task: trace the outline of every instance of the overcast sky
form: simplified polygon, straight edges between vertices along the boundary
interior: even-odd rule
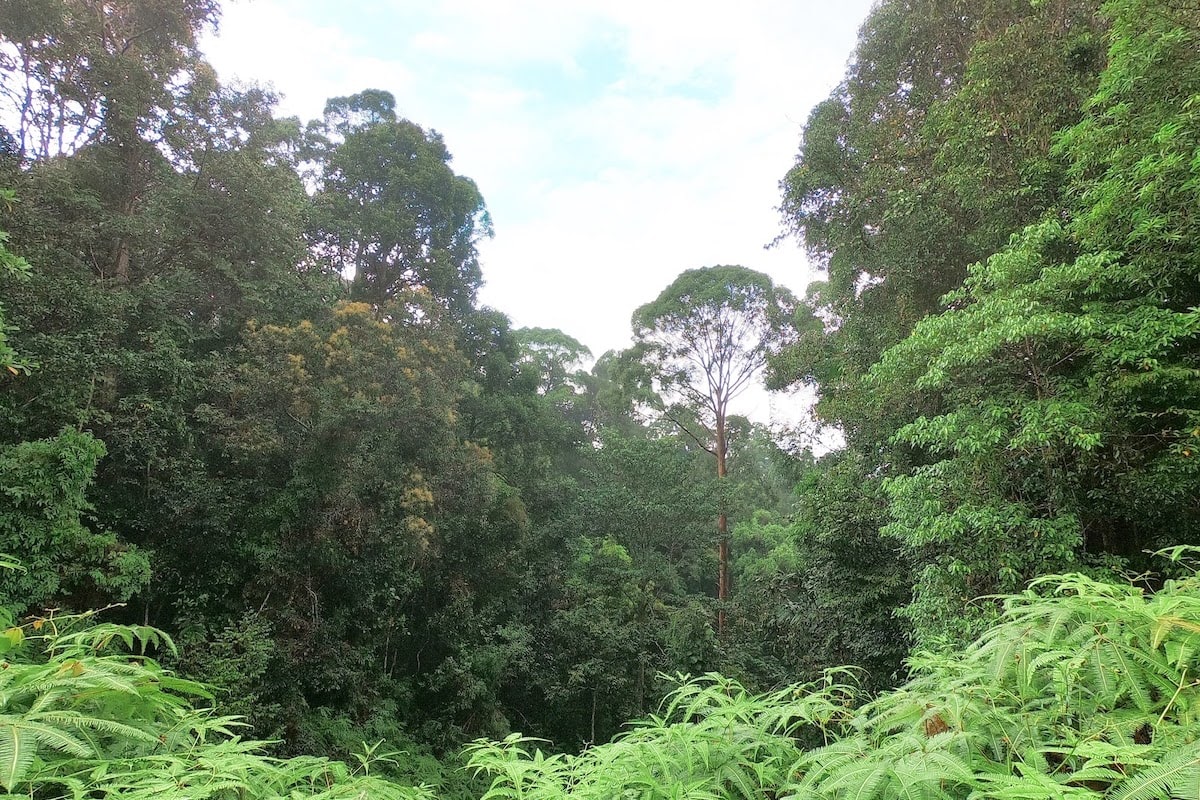
[[[326,99],[375,87],[395,94],[399,114],[443,134],[457,172],[477,181],[494,221],[495,237],[481,247],[485,282],[480,300],[508,314],[517,326],[559,327],[599,354],[628,344],[631,314],[687,268],[737,263],[763,272],[800,293],[812,276],[800,249],[790,242],[768,252],[763,247],[780,233],[778,182],[793,161],[807,114],[840,80],[872,0],[743,0],[735,5],[701,0],[424,0],[227,0],[219,33],[203,46],[223,79],[270,83],[283,95],[281,113],[308,119],[319,117]]]

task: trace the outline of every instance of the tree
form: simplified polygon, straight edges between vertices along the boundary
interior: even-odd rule
[[[15,122],[16,148],[23,158],[42,160],[89,146],[104,181],[97,185],[97,199],[112,216],[105,228],[107,253],[93,257],[96,270],[120,283],[129,282],[134,268],[135,233],[149,224],[144,218],[146,197],[166,172],[163,163],[171,148],[167,131],[177,118],[178,102],[190,85],[211,82],[213,72],[198,58],[199,35],[219,17],[215,0],[132,0],[120,3],[105,2],[22,0],[5,5],[0,14],[0,109]]]
[[[115,534],[88,521],[90,506],[86,494],[105,446],[88,434],[65,428],[56,438],[0,447],[0,551],[19,559],[23,569],[6,575],[0,593],[0,606],[23,613],[27,610],[64,605],[78,609],[113,601],[124,602],[148,584],[151,566],[145,553],[118,540]]]
[[[231,467],[220,445],[224,436],[212,412],[249,318],[262,325],[295,318],[323,300],[309,276],[295,269],[304,252],[301,217],[307,198],[285,151],[294,128],[271,119],[271,95],[255,90],[240,92],[194,86],[186,99],[197,115],[171,128],[178,164],[160,161],[161,175],[142,198],[138,225],[121,227],[101,198],[109,178],[96,146],[29,165],[14,176],[22,202],[12,208],[13,247],[39,266],[25,281],[0,276],[0,292],[10,304],[16,349],[40,368],[19,380],[8,378],[0,397],[0,443],[52,438],[65,426],[90,432],[103,442],[108,454],[99,464],[89,496],[98,525],[154,554],[154,581],[138,597],[138,615],[171,621],[175,602],[195,603],[194,584],[208,592],[241,561],[218,552],[207,562],[192,557],[197,546],[226,542],[245,529],[252,480]],[[112,230],[129,232],[130,269],[125,283],[103,279]]]
[[[1044,557],[1061,543],[1062,528],[1025,539],[1019,534],[986,536],[970,524],[935,547],[899,546],[908,558],[894,558],[879,530],[891,521],[893,534],[944,519],[940,503],[956,504],[977,489],[987,495],[1006,481],[1010,497],[1034,498],[1038,486],[1008,479],[1015,452],[996,442],[974,453],[975,473],[961,462],[944,470],[945,484],[912,484],[903,496],[882,491],[888,478],[923,472],[942,457],[932,446],[899,432],[915,419],[940,419],[948,393],[912,390],[930,356],[927,350],[898,351],[891,368],[867,380],[886,350],[906,340],[923,319],[929,333],[945,310],[940,298],[961,287],[971,265],[1003,249],[1011,234],[1063,208],[1072,190],[1057,132],[1080,121],[1103,68],[1105,21],[1098,0],[966,0],[950,3],[921,0],[883,0],[866,22],[845,80],[810,116],[795,165],[781,182],[783,215],[790,232],[802,237],[812,262],[826,270],[826,280],[811,285],[805,303],[813,313],[795,345],[771,364],[772,380],[819,386],[818,419],[841,429],[850,452],[838,467],[818,470],[805,489],[823,502],[812,520],[817,546],[828,551],[828,563],[878,572],[872,585],[889,587],[878,597],[907,602],[898,585],[911,577],[924,582],[931,560],[958,571],[935,592],[947,606],[926,605],[912,617],[962,625],[962,596],[1016,589],[1029,574],[1071,565]],[[992,352],[962,381],[963,414],[970,416],[1004,392],[990,372],[1005,369]],[[839,613],[853,607],[859,632],[877,628],[878,618],[859,592],[854,603],[836,603]],[[990,517],[992,532],[1020,529],[1026,516],[1006,507]],[[965,423],[943,439],[951,448],[979,445]],[[953,346],[971,335],[961,324],[942,339]],[[825,569],[832,579],[811,578],[836,588],[839,570]],[[895,638],[877,651],[895,652]]]
[[[535,372],[539,377],[538,394],[568,400],[580,390],[586,379],[578,368],[581,362],[591,359],[592,352],[577,340],[560,330],[533,327],[517,329],[513,334],[521,348],[520,363]]]
[[[429,665],[457,644],[449,633],[432,627],[443,606],[454,600],[447,583],[457,578],[460,593],[472,588],[460,563],[473,560],[494,586],[509,586],[506,569],[523,561],[499,555],[503,544],[518,538],[494,523],[501,486],[492,476],[488,451],[457,438],[455,406],[466,367],[427,292],[410,292],[379,311],[364,303],[342,303],[314,318],[291,325],[258,325],[248,330],[239,360],[217,377],[226,395],[205,410],[230,474],[248,483],[242,522],[199,541],[177,541],[181,594],[207,598],[209,609],[192,602],[203,618],[235,617],[256,606],[273,627],[278,659],[288,666],[286,682],[267,674],[264,695],[280,703],[292,740],[310,734],[306,709],[316,706],[357,715],[396,696],[395,686],[430,677],[407,664],[417,650]],[[472,622],[472,615],[460,608],[458,619]]]
[[[1097,0],[1061,0],[1033,3],[1022,0],[968,0],[952,3],[923,0],[887,0],[878,4],[864,25],[844,83],[814,109],[806,125],[796,163],[781,181],[783,219],[788,232],[802,238],[811,262],[827,274],[806,300],[823,324],[804,337],[780,375],[820,385],[819,418],[841,428],[849,444],[876,455],[903,421],[894,407],[871,404],[873,390],[860,380],[885,349],[904,338],[922,317],[938,311],[941,296],[962,284],[968,266],[1003,248],[1009,236],[1060,203],[1064,182],[1061,160],[1050,152],[1055,131],[1078,121],[1104,61]],[[880,461],[903,466],[908,454],[894,446]]]
[[[310,241],[325,267],[350,279],[352,299],[379,304],[405,289],[422,287],[461,317],[473,306],[476,291],[482,281],[476,248],[479,238],[491,235],[491,227],[482,196],[472,179],[455,174],[449,165],[451,157],[440,134],[396,117],[393,96],[376,89],[328,101],[323,121],[310,123],[309,130],[318,176]]]
[[[216,24],[219,13],[217,0],[127,0],[123,2],[93,2],[89,0],[14,0],[0,8],[0,95],[0,113],[11,126],[17,150],[26,159],[43,160],[103,139],[126,151],[156,139],[171,116],[178,90],[194,80],[199,64],[198,41],[202,32]],[[126,152],[130,159],[141,155]]]
[[[931,409],[911,415],[893,438],[920,454],[923,463],[890,479],[892,533],[923,561],[914,603],[908,610],[923,644],[947,634],[961,640],[980,629],[994,605],[964,605],[965,599],[1019,589],[1028,580],[1051,569],[1145,564],[1144,552],[1175,542],[1200,542],[1200,465],[1194,455],[1200,447],[1200,290],[1196,281],[1200,228],[1194,214],[1200,183],[1200,119],[1195,108],[1200,71],[1188,56],[1200,45],[1197,9],[1133,0],[1105,5],[1112,20],[1109,62],[1084,119],[1058,136],[1070,175],[1068,204],[1013,238],[1009,246],[971,269],[963,289],[946,296],[946,311],[923,321],[872,368],[868,385],[883,406]]]
[[[727,476],[727,423],[731,401],[761,372],[768,356],[789,341],[794,328],[795,298],[785,288],[775,286],[768,276],[740,266],[716,266],[685,271],[653,301],[633,313],[634,351],[654,389],[675,403],[665,405],[662,413],[715,458],[718,481]],[[728,516],[723,504],[718,513],[718,600],[725,601],[730,597]],[[725,609],[718,612],[718,631],[725,631]]]

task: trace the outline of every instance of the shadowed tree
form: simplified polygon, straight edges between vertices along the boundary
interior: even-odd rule
[[[164,153],[171,148],[165,133],[177,117],[179,99],[191,86],[211,80],[211,70],[200,61],[197,44],[200,33],[214,25],[219,15],[216,0],[134,0],[118,3],[34,0],[19,0],[0,7],[0,113],[12,127],[17,152],[25,159],[42,161],[92,144],[97,165],[106,178],[96,196],[111,215],[106,255],[96,257],[97,272],[122,284],[131,281],[136,247],[133,235],[153,187],[162,180]]]
[[[29,265],[24,259],[14,254],[5,246],[9,238],[8,233],[0,229],[0,273],[18,278],[26,276],[29,271]],[[4,307],[0,304],[0,368],[15,375],[28,369],[18,361],[17,355],[8,343],[6,332],[13,329],[4,322]],[[0,189],[0,203],[11,204],[16,196],[11,190]]]
[[[903,612],[913,621],[918,645],[966,641],[1000,612],[996,604],[963,601],[1017,590],[1041,573],[1084,567],[1147,566],[1145,554],[1174,543],[1200,542],[1200,465],[1193,456],[1200,446],[1200,285],[1197,281],[1200,225],[1194,213],[1200,192],[1200,120],[1194,107],[1200,92],[1200,69],[1191,56],[1200,45],[1200,8],[1133,0],[1104,6],[1111,19],[1109,61],[1082,121],[1058,134],[1058,150],[1067,161],[1069,203],[1013,237],[1008,247],[971,268],[963,288],[945,297],[945,311],[920,322],[909,337],[885,352],[863,383],[880,407],[930,409],[910,414],[892,438],[919,453],[924,462],[886,482],[891,522],[885,530],[921,561],[913,603]]]

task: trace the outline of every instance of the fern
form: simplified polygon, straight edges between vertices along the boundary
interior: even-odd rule
[[[1154,800],[1165,797],[1200,797],[1200,745],[1194,743],[1178,750],[1159,763],[1139,771],[1133,776],[1118,785],[1109,796],[1114,800]]]
[[[574,757],[544,757],[517,736],[501,743],[479,742],[471,750],[471,765],[493,779],[486,799],[717,797],[730,800],[761,797],[872,800],[1107,798],[1123,800],[1198,796],[1200,790],[1200,579],[1172,580],[1152,596],[1133,585],[1103,583],[1078,574],[1040,580],[1026,592],[997,600],[1003,611],[999,622],[960,654],[922,654],[911,659],[912,679],[902,687],[863,703],[837,672],[824,681],[754,696],[732,680],[714,674],[682,682],[657,715],[635,724],[624,736]]]
[[[32,764],[36,753],[36,740],[33,733],[18,723],[6,719],[0,725],[0,782],[8,791],[12,791]]]
[[[192,707],[192,698],[211,696],[204,686],[169,675],[146,652],[174,647],[167,635],[143,626],[92,625],[88,616],[35,620],[21,633],[24,644],[42,644],[42,661],[24,653],[0,664],[0,783],[11,795],[52,800],[89,797],[118,797],[143,800],[249,800],[253,798],[320,798],[334,800],[369,797],[384,800],[423,800],[431,795],[427,790],[397,785],[367,774],[374,760],[387,757],[368,751],[355,771],[341,763],[315,758],[277,760],[263,755],[264,742],[243,741],[234,734],[241,722]]]

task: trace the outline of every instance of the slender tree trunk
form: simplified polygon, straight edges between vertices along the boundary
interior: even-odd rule
[[[119,284],[124,285],[130,283],[130,246],[128,234],[122,232],[114,245],[111,260],[111,275]],[[132,209],[127,207],[121,210],[126,219],[132,215]]]
[[[727,476],[726,459],[726,441],[725,418],[723,413],[718,413],[716,419],[716,444],[717,474],[719,485],[719,511],[717,520],[718,530],[718,597],[719,605],[717,622],[718,636],[724,636],[727,622],[725,604],[730,594],[730,586],[729,565],[730,547],[727,516],[725,506],[723,482]]]
[[[131,244],[128,230],[147,180],[143,149],[145,145],[138,134],[137,117],[127,112],[120,103],[112,102],[106,114],[104,124],[112,141],[109,147],[115,147],[118,154],[115,159],[118,171],[113,177],[116,185],[115,196],[116,216],[119,221],[120,229],[112,250],[109,267],[109,276],[122,286],[131,282],[130,257]]]

